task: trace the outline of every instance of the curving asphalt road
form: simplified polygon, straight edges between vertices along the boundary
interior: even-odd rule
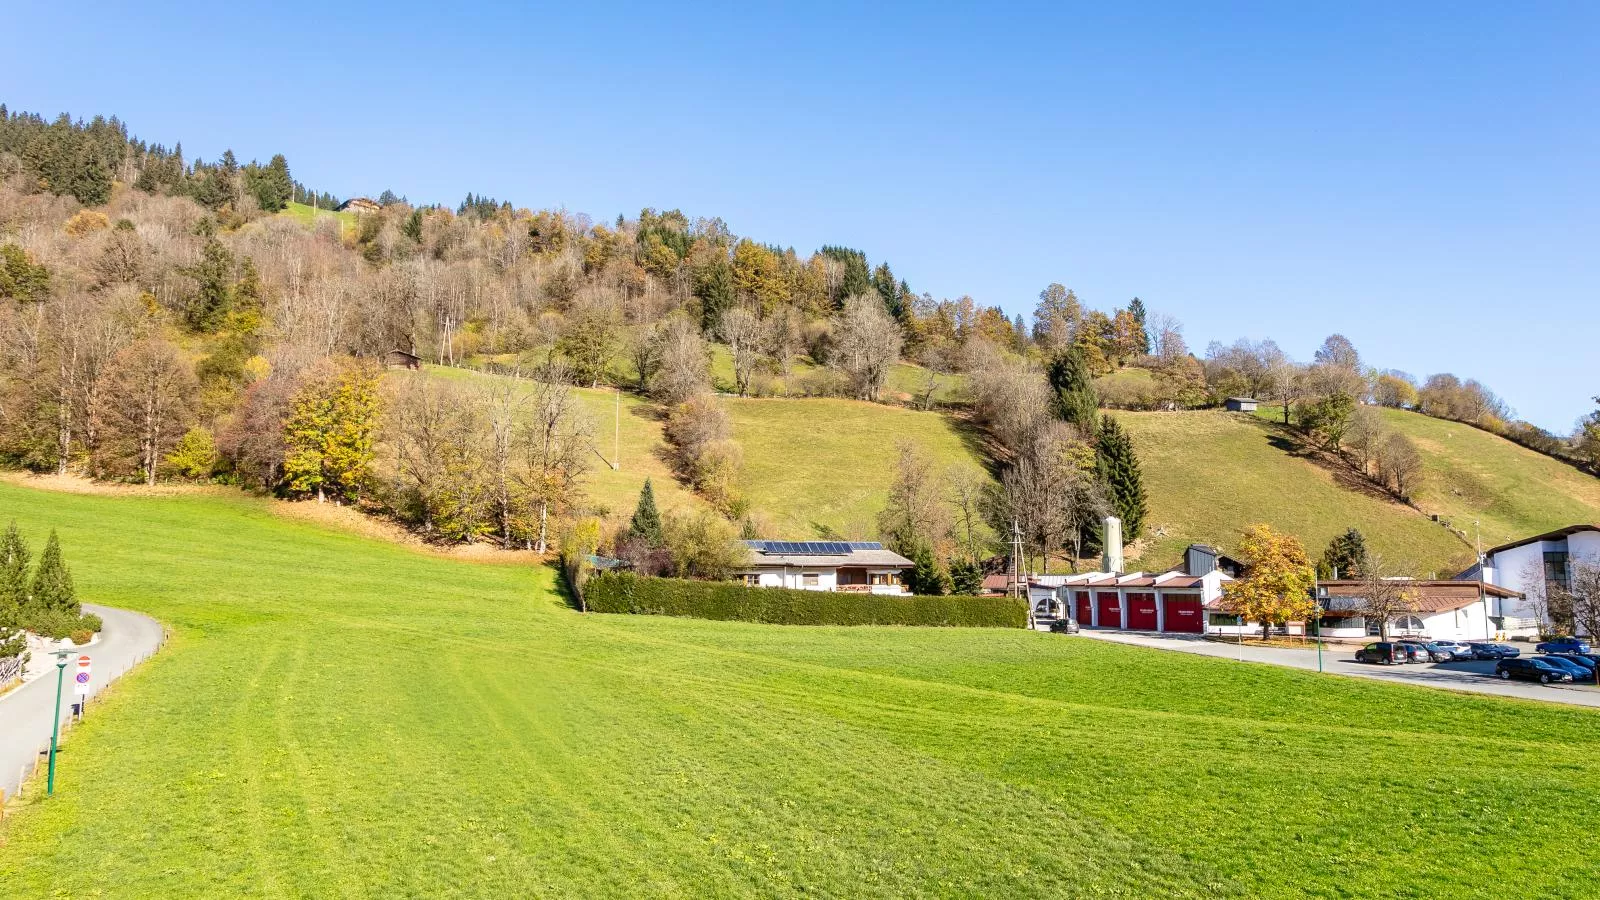
[[[48,748],[57,679],[52,671],[43,675],[0,697],[0,790],[7,799],[14,795],[22,779],[41,758],[40,751]],[[159,648],[165,633],[160,623],[142,614],[115,608],[84,604],[84,610],[99,615],[104,623],[99,643],[72,652],[62,691],[61,712],[64,723],[76,698],[72,693],[73,660],[81,653],[92,658],[91,697]]]
[[[1546,686],[1527,681],[1501,681],[1493,676],[1494,661],[1474,661],[1386,666],[1358,663],[1353,660],[1354,647],[1328,645],[1323,652],[1323,670],[1329,673],[1438,688],[1590,707],[1600,707],[1600,687],[1581,685]],[[1083,629],[1081,634],[1098,639],[1248,662],[1263,663],[1317,671],[1317,651],[1297,649],[1234,645],[1195,637]],[[1531,652],[1531,647],[1523,647],[1524,656]]]

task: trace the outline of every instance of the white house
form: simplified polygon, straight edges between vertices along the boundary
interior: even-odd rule
[[[747,586],[782,587],[807,590],[882,594],[906,594],[910,592],[903,584],[904,573],[915,566],[910,560],[886,549],[878,542],[748,540],[743,542],[749,553],[746,563],[737,572]]]
[[[1391,637],[1414,636],[1445,640],[1474,641],[1495,640],[1502,632],[1493,613],[1504,603],[1517,601],[1521,596],[1515,591],[1478,581],[1395,579],[1403,588],[1413,609],[1390,617],[1388,633]],[[1319,624],[1322,637],[1364,639],[1382,634],[1380,619],[1362,614],[1366,584],[1358,580],[1320,581],[1317,586],[1318,601],[1324,611]]]
[[[1497,630],[1516,636],[1534,636],[1543,630],[1542,624],[1547,617],[1544,602],[1547,590],[1552,587],[1565,588],[1569,587],[1573,563],[1580,561],[1600,565],[1600,525],[1578,524],[1494,547],[1484,553],[1481,567],[1474,567],[1461,575],[1463,579],[1481,578],[1485,582],[1511,591],[1518,596],[1503,598],[1491,612],[1491,617],[1498,619]]]
[[[1029,599],[1036,616],[1068,615],[1077,620],[1081,627],[1176,633],[1202,634],[1212,630],[1207,612],[1217,607],[1224,584],[1234,579],[1219,567],[1220,556],[1213,548],[1192,544],[1182,567],[1161,573],[1121,573],[1120,523],[1114,517],[1107,520],[1108,551],[1102,561],[1103,571],[1061,575],[1032,576],[1029,580]]]

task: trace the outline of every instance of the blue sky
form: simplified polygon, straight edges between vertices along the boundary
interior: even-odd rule
[[[270,12],[249,5],[41,4],[7,13],[13,36],[0,60],[0,100],[22,110],[118,113],[141,135],[210,158],[230,146],[244,159],[285,152],[296,178],[344,196],[393,189],[419,201],[457,202],[468,190],[535,207],[560,205],[604,220],[648,206],[723,217],[737,233],[807,251],[829,242],[857,246],[923,291],[1030,312],[1040,288],[1058,280],[1101,309],[1141,296],[1151,309],[1177,315],[1197,353],[1211,340],[1271,337],[1302,360],[1332,331],[1348,334],[1370,363],[1423,375],[1443,370],[1484,380],[1530,421],[1566,433],[1600,390],[1594,342],[1600,335],[1600,5],[1323,3],[980,6],[854,5],[483,5],[462,13],[439,4],[285,3]]]

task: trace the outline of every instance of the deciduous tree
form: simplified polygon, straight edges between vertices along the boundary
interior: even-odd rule
[[[1242,577],[1224,585],[1222,608],[1241,616],[1244,621],[1260,621],[1263,640],[1270,636],[1270,625],[1307,620],[1316,613],[1316,602],[1313,595],[1317,575],[1297,537],[1277,533],[1268,525],[1258,524],[1247,528],[1239,545],[1239,553],[1248,561]]]

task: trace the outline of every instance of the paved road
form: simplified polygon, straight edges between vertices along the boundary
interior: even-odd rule
[[[41,750],[48,747],[51,730],[51,711],[55,702],[56,678],[53,673],[47,673],[0,697],[0,789],[8,799],[16,792],[22,773],[31,770]],[[159,647],[164,635],[160,623],[144,615],[120,609],[84,604],[84,610],[101,616],[104,625],[100,641],[92,646],[74,651],[69,660],[83,652],[93,660],[91,689],[96,694]],[[66,720],[75,699],[71,693],[71,679],[75,666],[69,663],[62,699],[62,721]]]
[[[1385,666],[1357,663],[1353,659],[1354,647],[1326,645],[1323,654],[1323,670],[1336,674],[1432,687],[1600,708],[1600,688],[1593,686],[1546,686],[1531,682],[1515,681],[1506,682],[1493,677],[1494,662],[1490,661],[1467,661],[1448,663]],[[1277,665],[1316,671],[1318,651],[1267,647],[1239,646],[1193,637],[1102,631],[1085,628],[1080,634],[1096,639],[1244,661]]]

